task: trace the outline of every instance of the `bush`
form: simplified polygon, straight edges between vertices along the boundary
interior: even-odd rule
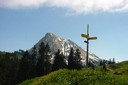
[[[113,73],[108,73],[94,70],[90,69],[83,69],[79,71],[77,70],[73,70],[61,69],[61,70],[53,72],[46,76],[37,78],[30,80],[28,80],[22,83],[21,85],[29,85],[27,84],[32,85],[128,85],[128,76],[117,75],[111,74]]]

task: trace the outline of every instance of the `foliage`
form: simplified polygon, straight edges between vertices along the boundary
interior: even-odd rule
[[[115,64],[116,62],[115,63],[115,58],[112,59],[114,60],[109,59],[108,64]]]
[[[34,76],[35,72],[35,57],[30,55],[28,52],[29,51],[26,51],[23,56],[21,60],[20,61],[18,74],[17,78],[18,80],[16,81],[20,82],[23,81],[27,79],[33,78],[35,75]]]
[[[71,48],[70,53],[68,59],[68,69],[74,69],[75,68],[74,65],[74,50],[75,49]]]
[[[81,56],[80,55],[81,53],[79,49],[76,49],[74,60],[75,64],[75,69],[76,69],[80,70],[82,67]]]
[[[12,85],[16,84],[16,80],[18,69],[19,61],[17,55],[13,53],[4,52],[0,52],[0,84],[3,85]]]
[[[29,85],[27,84],[32,85],[127,85],[128,83],[128,76],[119,75],[115,75],[111,73],[107,72],[103,72],[96,70],[88,69],[76,70],[72,70],[62,69],[58,71],[56,71],[51,73],[46,76],[41,77],[30,80],[28,80],[24,82],[21,84],[19,85]]]
[[[48,44],[46,44],[46,45],[42,42],[39,49],[35,49],[37,48],[34,46],[31,53],[22,50],[16,51],[13,53],[4,52],[0,52],[0,84],[3,85],[15,85],[27,79],[30,79],[22,83],[21,85],[64,85],[127,85],[128,83],[128,61],[123,62],[115,64],[113,63],[107,66],[109,71],[110,72],[104,72],[101,66],[97,67],[95,70],[89,69],[80,69],[82,68],[81,63],[80,52],[78,49],[74,52],[73,48],[71,52],[70,52],[68,67],[71,70],[63,69],[50,73],[52,68],[51,69],[50,56],[50,49]],[[56,58],[57,57],[54,62],[53,66],[60,67],[57,69],[53,69],[56,70],[57,70],[64,67],[65,65],[64,59],[64,55],[62,54],[58,51],[56,54]],[[113,62],[115,62],[115,59],[113,59]],[[79,69],[80,70],[75,70],[75,69]],[[39,76],[43,76],[44,77],[39,77]],[[101,60],[101,64],[102,66],[102,62]],[[39,51],[39,53],[36,52]],[[32,79],[30,78],[35,78],[33,79]],[[38,77],[36,78],[33,77]]]
[[[37,62],[37,57],[38,53],[37,53],[35,45],[34,47],[33,47],[31,52],[21,50],[21,49],[18,51],[13,52],[15,53],[3,52],[0,51],[0,85],[14,85],[20,83],[25,80],[28,79],[29,79],[39,76],[45,75],[49,73],[50,72],[51,72],[50,55],[49,56],[50,50],[49,46],[47,43],[46,45],[42,43],[39,50],[39,57]],[[40,73],[39,75],[36,73]],[[44,70],[41,70],[42,69]]]
[[[78,70],[82,68],[81,56],[79,55],[81,54],[78,48],[77,50],[76,48],[76,52],[74,54],[74,50],[75,49],[71,48],[68,60],[68,68],[71,69],[78,69]]]
[[[113,64],[111,64],[107,67],[113,70],[113,74],[114,73],[118,72],[125,75],[128,75],[128,61],[122,61],[124,62]]]
[[[49,73],[51,70],[50,57],[49,52],[50,54],[50,48],[48,44],[45,45],[44,42],[42,42],[39,49],[39,56],[36,67],[36,75],[39,76],[45,75]]]
[[[65,56],[61,53],[59,49],[58,50],[55,54],[54,61],[52,68],[53,71],[58,70],[61,68],[66,68],[66,63],[64,58]]]

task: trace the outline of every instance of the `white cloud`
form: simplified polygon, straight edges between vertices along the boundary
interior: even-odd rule
[[[100,11],[101,12],[128,12],[128,0],[0,0],[0,7],[13,8],[11,9],[20,8],[26,8],[37,7],[44,6],[44,5],[49,7],[53,7],[66,8],[72,11],[72,12],[79,13],[87,13]]]
[[[15,9],[19,8],[32,7],[37,7],[43,5],[44,5],[45,2],[47,2],[47,0],[0,0],[0,7],[5,7],[14,9],[17,8]]]

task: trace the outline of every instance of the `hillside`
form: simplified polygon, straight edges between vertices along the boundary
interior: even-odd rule
[[[112,64],[107,67],[111,69],[112,69],[112,70],[114,73],[119,72],[123,75],[128,75],[128,61],[123,61],[123,62],[115,64]]]
[[[26,81],[19,85],[128,85],[128,61],[125,61],[123,62],[112,65],[110,65],[107,67],[113,70],[106,72],[105,72],[101,70],[101,67],[97,67],[96,70],[89,69],[85,69],[85,68],[79,71],[77,70],[73,70],[61,69],[58,71],[53,72],[45,76],[36,78],[29,80]],[[122,73],[118,75],[114,73],[116,72],[120,72]]]

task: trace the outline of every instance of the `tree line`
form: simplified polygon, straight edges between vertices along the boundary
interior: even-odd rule
[[[104,60],[100,60],[100,64],[98,65],[102,66],[104,61],[108,64],[115,64],[116,63],[115,58],[107,60],[102,59]]]
[[[66,61],[66,56],[58,49],[52,61],[52,57],[51,52],[49,45],[42,42],[39,47],[38,52],[37,51],[35,46],[32,48],[31,52],[27,51],[23,51],[23,50],[16,51],[12,53],[4,52],[0,52],[0,81],[1,85],[13,85],[18,84],[24,81],[25,80],[30,79],[35,77],[39,77],[45,75],[46,75],[51,72],[54,71],[58,70],[62,68],[74,69],[78,69],[78,70],[82,68],[83,67],[82,64],[80,55],[81,53],[79,49],[73,50],[75,49],[71,48],[70,53],[68,57],[68,61]]]

